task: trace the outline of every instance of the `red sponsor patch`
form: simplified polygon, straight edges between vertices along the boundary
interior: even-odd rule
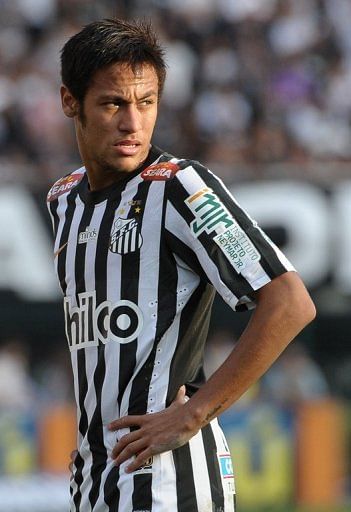
[[[168,180],[174,177],[174,176],[180,168],[178,165],[170,162],[161,162],[163,163],[158,163],[150,166],[145,169],[141,174],[142,178],[147,181],[163,181]]]
[[[49,192],[47,196],[47,200],[48,202],[52,201],[56,199],[61,195],[69,191],[80,182],[84,175],[83,172],[79,174],[72,174],[68,176],[62,178],[57,181],[52,187]]]

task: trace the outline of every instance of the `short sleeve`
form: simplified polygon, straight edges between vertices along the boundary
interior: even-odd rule
[[[201,270],[223,298],[234,310],[252,309],[255,305],[254,292],[278,276],[286,272],[295,270],[293,266],[279,249],[250,216],[236,201],[218,177],[197,162],[189,161],[189,165],[181,169],[168,184],[165,227],[175,252],[180,259],[189,260],[189,252],[193,255],[192,261],[196,261]]]

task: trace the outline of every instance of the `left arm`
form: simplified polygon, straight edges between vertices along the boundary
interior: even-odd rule
[[[135,459],[128,466],[127,471],[131,472],[139,468],[150,456],[182,446],[203,427],[238,400],[247,389],[260,378],[295,337],[315,316],[315,308],[299,276],[294,272],[287,272],[273,280],[256,292],[257,306],[248,324],[228,358],[203,386],[186,402],[185,389],[181,388],[173,404],[161,412],[138,416],[126,416],[109,424],[110,430],[118,430],[123,428],[138,427],[138,429],[124,436],[115,446],[112,455],[118,465],[135,455]]]

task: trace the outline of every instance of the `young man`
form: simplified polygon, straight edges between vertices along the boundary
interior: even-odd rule
[[[64,113],[74,121],[78,145],[84,166],[58,181],[49,192],[48,200],[55,236],[55,264],[63,292],[67,339],[71,352],[78,413],[78,452],[73,465],[71,511],[116,512],[207,512],[234,511],[234,484],[229,452],[216,417],[238,399],[267,369],[292,339],[315,315],[314,306],[300,279],[289,262],[252,220],[238,205],[218,179],[198,162],[177,158],[150,144],[165,76],[163,53],[148,24],[111,20],[91,23],[68,41],[62,51],[62,105]],[[234,310],[256,307],[249,324],[227,360],[205,384],[202,367],[203,351],[215,288]]]

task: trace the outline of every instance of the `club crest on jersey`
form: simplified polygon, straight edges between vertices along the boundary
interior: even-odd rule
[[[148,167],[141,173],[141,177],[146,181],[165,181],[173,178],[180,168],[177,164],[170,162],[163,162],[152,165]]]
[[[61,195],[68,192],[80,182],[84,175],[82,172],[78,174],[73,174],[64,177],[60,179],[53,185],[48,193],[47,197],[47,201],[50,202],[56,199]]]
[[[129,219],[124,219],[119,217],[114,223],[113,228],[111,235],[109,248],[111,252],[123,255],[126,254],[137,251],[142,246],[143,240],[142,236],[140,232],[140,227],[136,219],[133,218]]]

